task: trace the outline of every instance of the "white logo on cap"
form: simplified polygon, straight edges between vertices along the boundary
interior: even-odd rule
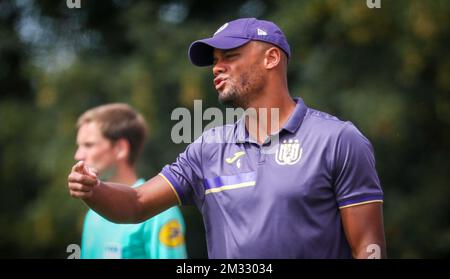
[[[257,34],[261,36],[266,36],[267,34],[267,32],[263,30],[258,28],[257,30]]]
[[[214,36],[218,33],[224,30],[228,25],[228,23],[223,24],[216,32],[215,32],[213,36]]]

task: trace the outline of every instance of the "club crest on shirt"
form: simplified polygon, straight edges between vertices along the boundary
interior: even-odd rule
[[[302,149],[298,140],[288,139],[290,140],[283,140],[283,141],[278,147],[276,151],[275,158],[276,162],[280,165],[292,165],[297,163],[301,159],[302,153]]]
[[[176,247],[184,243],[184,237],[181,230],[181,226],[179,222],[176,220],[171,220],[162,226],[159,233],[159,239],[161,243],[167,246],[172,247]]]

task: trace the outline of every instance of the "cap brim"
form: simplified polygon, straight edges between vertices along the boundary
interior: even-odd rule
[[[245,44],[251,40],[247,38],[243,38],[229,37],[223,36],[221,37],[214,37],[196,41],[190,45],[188,53],[191,63],[197,66],[208,66],[213,64],[213,52],[215,48],[224,50],[236,48],[241,46]]]

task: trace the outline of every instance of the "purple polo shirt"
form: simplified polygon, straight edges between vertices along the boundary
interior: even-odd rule
[[[328,114],[307,107],[301,99],[296,99],[296,108],[280,132],[278,144],[267,144],[260,145],[249,137],[242,118],[234,124],[213,128],[205,132],[182,153],[173,164],[164,166],[160,174],[173,188],[181,204],[195,204],[202,213],[205,227],[209,258],[351,258],[351,250],[344,234],[340,216],[340,208],[373,202],[382,202],[383,194],[376,171],[372,145],[351,122],[344,122]]]

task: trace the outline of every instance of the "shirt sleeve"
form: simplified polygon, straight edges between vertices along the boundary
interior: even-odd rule
[[[187,258],[187,253],[185,243],[185,226],[182,214],[179,208],[175,206],[155,216],[146,222],[144,226],[144,238],[146,257],[153,259],[183,259]]]
[[[335,191],[339,208],[343,208],[367,203],[383,201],[383,193],[375,166],[375,160],[372,146],[367,138],[363,136],[359,130],[351,123],[347,122],[337,139],[334,152],[334,165],[333,170]]]
[[[200,189],[203,180],[202,167],[202,136],[188,146],[184,152],[180,154],[174,163],[165,166],[161,171],[159,175],[163,177],[170,185],[176,194],[180,205],[186,205],[195,204],[200,207],[204,196],[202,189]]]

